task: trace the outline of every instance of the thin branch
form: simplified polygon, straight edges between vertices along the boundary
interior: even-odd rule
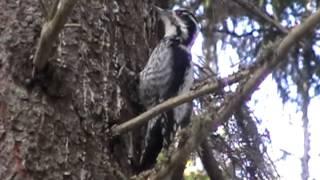
[[[203,141],[203,142],[201,145],[201,149],[198,154],[199,154],[201,160],[205,170],[206,170],[207,174],[210,178],[210,179],[221,180],[225,180],[225,179],[220,169],[219,168],[219,164],[215,158],[214,157],[212,152],[212,148],[210,145],[210,141],[207,139]]]
[[[310,97],[308,91],[310,89],[308,85],[306,85],[304,93],[302,96],[303,96],[302,115],[303,126],[304,142],[304,150],[303,155],[301,159],[301,164],[302,168],[301,177],[302,180],[308,180],[310,175],[309,169],[310,151],[310,136],[309,125],[308,110],[310,101]]]
[[[258,62],[265,62],[260,68],[256,69],[250,79],[240,87],[238,87],[236,92],[233,97],[225,101],[226,103],[220,109],[217,113],[211,113],[205,117],[200,121],[193,121],[193,127],[191,132],[190,137],[184,145],[177,151],[172,154],[169,162],[165,165],[163,165],[157,173],[150,178],[153,179],[161,179],[167,175],[172,173],[175,169],[176,162],[184,162],[188,157],[190,153],[194,151],[212,130],[212,128],[215,129],[220,125],[225,122],[231,117],[233,113],[242,103],[248,99],[257,88],[270,73],[278,66],[282,64],[287,63],[287,58],[285,58],[290,48],[303,37],[303,34],[307,35],[306,34],[313,29],[314,29],[317,24],[320,23],[320,9],[316,13],[305,20],[305,22],[292,30],[280,43],[276,42],[271,45],[264,50],[262,50],[266,53],[262,53],[257,59]],[[275,55],[273,52],[274,48],[276,48]]]
[[[68,28],[77,27],[75,28],[81,27],[81,24],[75,23],[68,23],[67,25],[66,23],[64,27],[67,28]]]
[[[256,16],[262,19],[278,29],[279,30],[284,34],[288,34],[289,31],[284,27],[277,21],[272,18],[267,14],[261,10],[261,9],[257,7],[252,3],[248,1],[238,0],[232,0],[236,3],[243,8],[247,10]]]
[[[60,2],[60,0],[54,0],[53,5],[52,3],[51,7],[48,12],[48,18],[47,16],[48,20],[49,20],[53,19],[55,16],[57,12],[58,7]]]
[[[222,33],[238,38],[244,38],[246,37],[254,35],[252,34],[256,32],[257,32],[257,33],[262,31],[262,29],[254,29],[249,32],[246,32],[242,34],[239,34],[234,31],[231,31],[227,29],[213,29],[217,32]]]
[[[182,147],[175,152],[174,151],[166,164],[164,164],[158,163],[156,167],[159,167],[159,170],[152,174],[150,178],[148,179],[155,180],[172,179],[171,177],[179,166],[180,165],[186,162],[190,154],[200,143],[206,135],[206,131],[207,133],[210,129],[208,125],[210,121],[210,120],[209,116],[205,116],[202,120],[202,118],[196,118],[196,121],[193,121],[192,130],[191,128],[191,133],[187,132],[182,132],[190,135],[189,137],[183,145],[180,146]]]
[[[220,89],[224,87],[232,84],[237,82],[241,79],[249,74],[249,70],[245,70],[240,73],[235,74],[223,79],[218,80],[203,86],[199,89],[173,98],[171,98],[156,106],[138,116],[119,125],[115,125],[111,130],[112,137],[120,134],[125,133],[134,128],[136,128],[142,125],[148,121],[148,120],[157,115],[169,109],[184,103],[192,101],[194,99],[207,94],[215,92]]]
[[[58,0],[52,5],[57,6],[50,9],[52,9],[49,15],[48,21],[44,23],[39,41],[33,61],[34,65],[33,74],[34,77],[35,72],[43,70],[47,63],[50,55],[51,53],[53,43],[57,38],[59,34],[67,20],[67,18],[71,12],[73,7],[77,1],[77,0]]]

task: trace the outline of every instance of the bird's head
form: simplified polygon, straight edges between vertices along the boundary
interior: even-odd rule
[[[155,6],[161,20],[164,24],[165,30],[165,37],[168,36],[176,36],[182,39],[182,42],[187,46],[192,46],[197,35],[199,30],[198,22],[195,16],[189,11],[185,9],[169,10],[165,10]]]

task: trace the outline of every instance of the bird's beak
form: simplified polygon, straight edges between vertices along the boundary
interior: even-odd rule
[[[171,15],[172,17],[172,12],[168,10],[165,10],[157,6],[153,5],[154,9],[156,10],[159,15],[159,16],[161,19],[161,20],[165,22],[169,20],[170,18]]]

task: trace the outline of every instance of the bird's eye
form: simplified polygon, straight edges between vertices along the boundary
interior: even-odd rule
[[[182,11],[178,10],[177,9],[176,14],[177,16],[181,16],[183,13]]]

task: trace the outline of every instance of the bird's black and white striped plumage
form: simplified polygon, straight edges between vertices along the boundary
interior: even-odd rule
[[[190,90],[193,82],[193,69],[191,52],[190,51],[198,31],[198,24],[196,19],[193,14],[186,10],[178,10],[170,11],[157,8],[157,10],[165,28],[165,34],[163,38],[153,51],[146,65],[140,74],[140,78],[139,93],[142,104],[148,109],[162,102],[167,99],[181,94]],[[145,141],[145,148],[141,160],[141,165],[144,169],[149,168],[155,163],[158,154],[162,148],[167,148],[171,142],[177,129],[185,126],[189,123],[192,110],[192,103],[187,103],[171,109],[164,113],[159,115],[148,122],[148,124]]]

